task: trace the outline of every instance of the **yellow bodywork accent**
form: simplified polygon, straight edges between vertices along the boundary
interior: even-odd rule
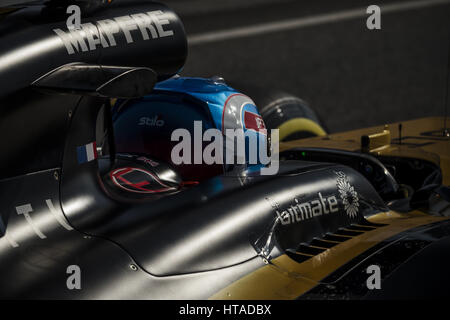
[[[378,133],[371,134],[365,137],[369,138],[368,139],[368,142],[367,151],[374,152],[382,151],[385,148],[389,147],[391,142],[391,137],[389,127],[386,125],[383,131]]]
[[[371,154],[377,155],[397,157],[416,158],[429,161],[441,167],[444,185],[450,185],[450,137],[445,137],[439,133],[443,132],[444,121],[444,117],[432,117],[389,124],[389,129],[391,141],[390,144],[378,149],[372,150]],[[329,148],[333,149],[360,152],[361,150],[361,137],[365,135],[375,135],[385,130],[385,125],[327,135],[326,137],[315,137],[280,143],[280,152],[293,148]],[[400,136],[399,129],[399,123],[403,124],[401,133],[402,143],[397,143]],[[447,117],[447,123],[450,123],[450,118]]]
[[[285,254],[273,259],[270,263],[239,279],[213,295],[210,299],[295,299],[315,287],[326,277],[359,255],[381,242],[407,230],[433,223],[449,219],[444,217],[436,217],[417,211],[405,214],[391,211],[371,216],[368,221],[387,225],[365,232],[333,247],[301,263],[294,261]],[[439,134],[443,129],[444,117],[433,117],[402,122],[402,144],[397,140],[400,136],[399,123],[390,124],[388,133],[385,125],[339,133],[323,136],[325,131],[309,119],[293,119],[280,126],[280,141],[295,131],[303,130],[315,133],[318,137],[280,143],[280,151],[301,147],[310,148],[325,148],[361,152],[361,137],[365,135],[371,137],[373,148],[368,149],[372,155],[414,158],[426,160],[440,166],[443,174],[443,185],[450,185],[450,138]]]
[[[327,250],[301,263],[294,261],[285,254],[272,260],[269,264],[264,266],[236,281],[212,296],[210,299],[238,299],[242,300],[251,299],[295,299],[308,291],[320,283],[320,281],[337,269],[370,248],[383,241],[402,232],[413,228],[448,219],[448,218],[430,216],[417,211],[406,214],[391,212],[381,213],[368,218],[369,221],[376,223],[389,224],[354,237]]]
[[[319,125],[315,122],[309,119],[305,118],[293,118],[283,123],[279,128],[279,137],[280,141],[281,141],[290,135],[298,131],[305,131],[313,133],[316,136],[325,136],[326,134],[325,130]]]

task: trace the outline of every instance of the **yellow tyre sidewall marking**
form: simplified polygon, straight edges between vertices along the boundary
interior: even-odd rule
[[[280,133],[279,132],[279,137],[280,141],[281,141],[290,135],[296,132],[301,131],[311,132],[313,134],[317,136],[325,136],[326,134],[325,130],[321,126],[315,122],[309,119],[305,118],[294,118],[285,122],[278,128]]]

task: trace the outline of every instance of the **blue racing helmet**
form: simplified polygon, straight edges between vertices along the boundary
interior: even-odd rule
[[[222,78],[205,79],[201,78],[190,78],[177,76],[156,85],[152,94],[138,99],[116,101],[113,110],[113,121],[117,152],[141,154],[172,165],[185,180],[201,180],[215,176],[242,166],[260,165],[259,150],[267,148],[267,131],[263,120],[254,102],[247,96],[226,85]],[[200,164],[195,158],[199,150],[203,153],[210,142],[202,140],[200,148],[195,146],[198,136],[198,129],[201,124],[201,137],[207,129],[215,129],[223,135],[223,163],[207,164],[202,160]],[[179,141],[172,141],[172,133],[178,129],[187,130],[191,138],[190,163],[184,163],[180,164],[173,161],[172,152]],[[238,163],[239,153],[239,145],[234,143],[231,150],[234,154],[232,164],[227,161],[225,155],[230,152],[230,144],[226,143],[226,134],[237,130],[245,134],[245,158]],[[257,151],[256,159],[252,154]]]

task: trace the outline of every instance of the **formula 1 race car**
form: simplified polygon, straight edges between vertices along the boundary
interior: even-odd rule
[[[263,104],[226,85],[222,78],[205,79],[178,77],[188,55],[185,29],[176,14],[164,5],[148,1],[100,1],[94,6],[82,6],[83,20],[80,29],[66,27],[67,14],[58,1],[35,2],[0,9],[0,38],[9,45],[0,47],[0,126],[2,154],[0,158],[0,298],[79,299],[393,299],[447,296],[450,262],[445,253],[450,248],[450,141],[440,117],[328,135],[318,116],[298,98],[276,99]],[[251,141],[271,153],[272,163],[243,161],[237,164],[178,163],[172,159],[174,130],[182,129],[196,137],[196,122],[201,120],[200,132],[214,128],[222,134],[229,128],[246,132],[244,160],[251,157]],[[194,145],[192,155],[204,154],[209,144]],[[277,174],[265,176],[262,172],[277,162]],[[279,129],[279,139],[268,130]],[[223,155],[216,149],[214,156],[222,159]],[[232,154],[233,160],[243,155]]]

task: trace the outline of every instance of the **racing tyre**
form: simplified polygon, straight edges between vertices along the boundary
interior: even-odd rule
[[[267,129],[279,129],[279,135],[280,141],[288,141],[306,138],[326,135],[328,130],[321,119],[305,101],[293,95],[280,91],[276,91],[268,92],[259,87],[237,82],[233,82],[229,84],[241,90],[250,97],[251,97],[257,106],[260,113],[264,120]]]
[[[323,136],[327,134],[326,130],[319,117],[308,105],[305,101],[295,96],[283,93],[277,93],[265,98],[261,103],[255,102],[257,103],[262,116],[268,129],[279,129],[279,133],[280,141],[288,141],[312,137],[319,136]]]

